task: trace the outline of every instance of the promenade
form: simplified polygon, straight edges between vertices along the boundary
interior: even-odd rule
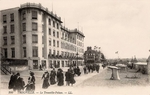
[[[100,74],[95,71],[92,73],[84,74],[83,72],[83,68],[84,67],[80,66],[81,75],[79,76],[75,76],[76,83],[75,83],[73,87],[77,86],[78,85],[84,81],[85,80],[94,76],[95,75]],[[36,88],[41,89],[42,89],[42,86],[43,80],[41,79],[44,72],[46,71],[50,72],[51,70],[52,69],[48,69],[44,71],[34,70],[31,71],[34,72],[36,80],[36,86],[35,84]],[[1,89],[8,89],[8,83],[10,79],[10,76],[12,75],[1,75]],[[24,80],[26,85],[27,83],[27,79],[28,81],[29,74],[31,70],[27,71],[18,72],[20,73],[20,78],[21,76]],[[64,75],[65,73],[69,67],[64,67],[63,69]],[[50,87],[57,87],[57,84],[53,85],[50,85]],[[100,72],[104,71],[103,70],[101,66],[100,67]],[[64,87],[66,83],[65,82],[64,80]],[[56,70],[57,72],[57,69]]]

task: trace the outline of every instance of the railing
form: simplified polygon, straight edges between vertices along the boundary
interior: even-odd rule
[[[0,70],[1,68],[1,72],[7,75],[7,74],[11,74],[11,68],[10,67],[5,65],[1,65]]]

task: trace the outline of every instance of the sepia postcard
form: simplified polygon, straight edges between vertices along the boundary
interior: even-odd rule
[[[150,1],[146,0],[0,0],[0,70],[0,95],[150,95],[150,26]]]

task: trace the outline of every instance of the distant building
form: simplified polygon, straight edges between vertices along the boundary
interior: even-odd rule
[[[85,64],[98,63],[102,61],[103,60],[103,56],[104,56],[100,51],[96,50],[92,50],[92,47],[87,47],[87,49],[84,54],[84,62]]]
[[[52,12],[51,12],[46,8],[45,8],[39,4],[29,3],[25,3],[27,4],[24,4],[19,7],[3,10],[0,11],[0,42],[0,46],[2,49],[2,53],[5,61],[8,61],[11,65],[14,64],[28,64],[31,70],[32,69],[38,69],[40,65],[45,66],[47,67],[45,68],[50,68],[54,67],[56,68],[68,66],[77,64],[79,65],[83,63],[84,45],[84,37],[85,37],[83,33],[76,29],[70,30],[61,25],[63,24],[62,23],[61,18]]]

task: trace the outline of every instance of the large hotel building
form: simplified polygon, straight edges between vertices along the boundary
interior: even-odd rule
[[[47,67],[45,68],[49,68],[56,67],[54,68],[64,67],[72,65],[80,65],[84,63],[83,61],[84,47],[84,34],[76,28],[71,30],[62,25],[62,23],[61,18],[52,12],[51,12],[46,8],[44,8],[41,4],[29,3],[25,3],[27,4],[20,5],[20,7],[13,8],[0,11],[0,52],[1,50],[3,56],[2,57],[3,61],[7,61],[10,65],[17,65],[19,64],[24,65],[28,65],[30,70],[31,69],[38,69],[40,65]]]

